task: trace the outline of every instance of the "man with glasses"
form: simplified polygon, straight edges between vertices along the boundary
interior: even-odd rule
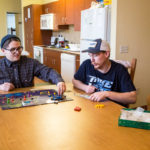
[[[109,44],[105,41],[100,39],[96,39],[98,40],[91,41],[88,49],[81,52],[88,52],[90,57],[90,59],[84,61],[77,72],[74,76],[73,83],[75,87],[80,89],[84,91],[89,94],[91,94],[89,98],[93,101],[101,101],[107,99],[109,99],[114,101],[125,106],[127,106],[127,104],[135,103],[136,101],[136,90],[130,78],[130,76],[127,70],[124,66],[109,59],[110,55],[110,48]]]
[[[21,56],[21,55],[23,48],[21,45],[21,42],[18,36],[7,34],[9,35],[4,36],[1,41],[1,49],[5,56],[4,58],[0,59],[0,90],[5,91],[9,91],[14,89],[15,88],[28,87],[33,86],[33,82],[34,76],[35,76],[45,81],[55,83],[53,84],[57,84],[58,90],[58,94],[61,95],[66,90],[66,86],[63,79],[62,78],[55,70],[46,66],[42,64],[36,60],[25,56]]]

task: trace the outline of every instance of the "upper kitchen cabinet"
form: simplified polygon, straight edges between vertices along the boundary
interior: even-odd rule
[[[59,0],[58,3],[58,24],[61,25],[65,25],[74,24],[74,12],[75,14],[74,10],[75,12],[74,7],[74,0]]]
[[[74,15],[75,11],[74,6],[74,0],[66,0],[66,24],[74,24]]]
[[[42,5],[42,12],[43,14],[52,13],[56,13],[58,8],[57,9],[58,3],[58,1],[54,1],[56,2],[52,2],[47,4]]]
[[[42,6],[43,14],[52,13],[54,13],[54,16],[55,28],[62,29],[67,29],[67,26],[65,25],[74,24],[75,28],[75,31],[80,31],[81,21],[81,11],[90,7],[91,3],[93,0],[59,0],[54,2],[53,2],[46,4],[45,4]],[[95,1],[97,0],[94,0]],[[64,25],[66,26],[63,26]]]
[[[63,25],[62,24],[61,19],[62,18],[63,18],[62,21],[64,19],[66,19],[61,16],[64,16],[64,11],[62,10],[66,7],[62,5],[61,6],[61,1],[55,1],[57,2],[53,2],[46,4],[42,5],[42,10],[43,14],[47,14],[52,13],[54,14],[53,24],[54,22],[54,29],[52,30],[58,30],[59,29],[59,25]],[[66,29],[66,27],[63,28]],[[62,4],[64,4],[63,2]]]
[[[75,0],[74,2],[75,12],[74,17],[75,21],[74,28],[75,31],[80,31],[81,23],[81,11],[84,10],[84,0]]]
[[[35,5],[31,5],[24,7],[24,32],[25,46],[25,50],[29,52],[31,57],[33,57],[33,45],[41,45],[42,43],[41,33],[40,28],[40,16],[42,13],[42,9],[41,5],[33,4]]]

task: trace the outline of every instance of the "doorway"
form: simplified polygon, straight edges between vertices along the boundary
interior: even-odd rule
[[[7,13],[7,33],[9,34],[16,35],[16,20],[15,13]]]
[[[6,17],[7,15],[7,34],[17,35],[22,41],[22,17],[20,13],[12,12],[7,12]]]

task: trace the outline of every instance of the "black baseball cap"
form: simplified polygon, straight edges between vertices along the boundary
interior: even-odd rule
[[[88,49],[82,51],[82,52],[97,53],[103,51],[110,51],[110,48],[109,43],[104,40],[100,39],[97,39],[89,42],[89,46]]]
[[[8,34],[2,38],[1,41],[1,49],[3,47],[4,43],[8,40],[12,38],[16,38],[17,39],[21,42],[20,38],[15,35]]]

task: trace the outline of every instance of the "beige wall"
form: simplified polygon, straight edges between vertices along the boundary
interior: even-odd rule
[[[27,6],[31,4],[42,4],[43,0],[22,0],[22,4],[23,8],[25,6]]]
[[[21,4],[20,0],[1,0],[0,3],[0,39],[5,35],[7,34],[7,22],[6,13],[9,12],[17,13],[21,13]]]
[[[137,58],[137,66],[135,76],[135,80],[134,80],[136,87],[138,90],[138,100],[136,105],[131,105],[134,106],[138,106],[145,105],[146,103],[146,98],[150,93],[150,71],[149,67],[150,61],[150,13],[150,1],[148,0],[142,0],[144,1],[138,0],[118,0],[117,3],[117,16],[116,37],[116,58],[119,59],[126,60],[130,60],[134,57]],[[128,53],[120,53],[120,47],[121,45],[126,46],[126,44],[129,48]]]

